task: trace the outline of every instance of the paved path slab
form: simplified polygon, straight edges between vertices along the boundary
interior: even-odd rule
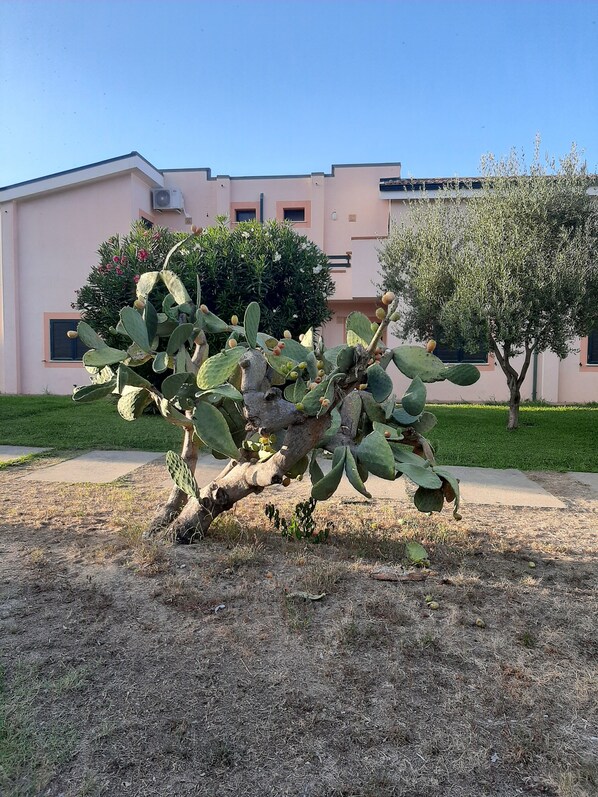
[[[567,475],[575,480],[584,484],[590,487],[594,492],[598,493],[598,473],[570,472]]]
[[[40,453],[51,450],[50,448],[31,447],[19,446],[0,445],[0,462],[8,462],[28,455]]]
[[[549,493],[519,470],[511,469],[507,470],[484,468],[454,466],[449,468],[460,480],[462,501],[466,504],[482,504],[547,508],[565,508],[565,504]],[[366,486],[374,499],[407,501],[417,487],[404,477],[396,482],[387,481],[375,476],[369,476]],[[214,479],[225,463],[209,457],[201,457],[196,472],[197,480],[201,487]],[[356,501],[367,500],[352,487],[344,476],[334,497]],[[299,494],[308,496],[311,486],[308,476],[301,482],[292,484]],[[328,472],[331,466],[331,460],[324,459],[319,461],[323,471]],[[172,484],[169,478],[164,486]],[[598,474],[584,474],[597,477]],[[596,483],[598,488],[598,477]]]
[[[92,451],[85,454],[52,466],[38,469],[33,473],[25,476],[23,480],[40,482],[95,483],[109,483],[158,458],[163,457],[164,453],[135,451]]]
[[[519,470],[513,469],[497,469],[473,467],[463,467],[451,466],[447,468],[460,480],[461,496],[464,503],[479,504],[489,504],[545,508],[567,508],[564,503],[549,493]]]

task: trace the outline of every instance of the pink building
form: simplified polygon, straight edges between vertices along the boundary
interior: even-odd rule
[[[308,175],[247,177],[212,176],[209,169],[158,170],[136,152],[120,157],[0,189],[0,393],[70,393],[74,384],[86,383],[87,377],[74,349],[65,344],[65,327],[79,317],[70,305],[95,263],[99,244],[115,233],[127,233],[133,220],[140,219],[179,230],[212,225],[218,215],[227,215],[234,222],[249,219],[287,219],[328,254],[337,291],[330,304],[335,315],[324,331],[328,346],[343,342],[345,317],[356,308],[373,317],[377,306],[378,242],[387,235],[391,219],[398,220],[404,212],[406,199],[415,195],[403,189],[413,181],[401,181],[399,163],[336,165],[329,174],[319,172]],[[553,403],[598,401],[598,333],[579,342],[579,352],[561,361],[551,353],[540,355],[523,388],[523,398],[536,397]],[[443,382],[428,386],[431,400],[507,400],[507,388],[501,370],[489,359],[479,364],[482,375],[477,385],[465,389]],[[398,377],[398,389],[408,382]],[[398,342],[391,335],[387,345]],[[462,354],[446,352],[453,358]]]

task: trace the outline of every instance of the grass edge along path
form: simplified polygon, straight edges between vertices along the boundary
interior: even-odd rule
[[[430,404],[427,408],[438,417],[438,425],[427,434],[436,448],[439,463],[454,465],[501,468],[516,468],[521,470],[578,471],[598,472],[598,404],[582,406],[551,406],[540,404],[524,404],[521,409],[519,430],[512,432],[506,430],[507,406],[499,404]],[[75,404],[69,396],[41,395],[14,396],[4,395],[0,397],[0,444],[51,447],[56,450],[76,449],[81,450],[97,449],[166,451],[180,446],[180,430],[166,423],[156,415],[146,415],[134,422],[127,422],[120,417],[113,402],[109,400],[85,404]]]

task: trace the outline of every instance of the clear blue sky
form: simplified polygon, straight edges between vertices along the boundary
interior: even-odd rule
[[[211,167],[214,173],[235,175],[328,172],[332,163],[401,161],[405,177],[475,175],[482,153],[506,154],[512,146],[531,152],[535,134],[542,135],[542,150],[562,156],[575,140],[594,171],[598,166],[598,2],[544,0],[394,1],[295,0],[257,1],[105,0],[0,0],[0,185],[10,184],[137,150],[159,168]]]

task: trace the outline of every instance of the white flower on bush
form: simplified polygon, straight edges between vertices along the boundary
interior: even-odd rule
[[[250,233],[246,231],[242,231],[241,236],[242,234],[242,237],[246,238],[246,239],[250,237]]]
[[[307,249],[307,243],[303,243],[301,246],[302,251]]]
[[[298,318],[298,314],[294,313],[296,314],[293,314],[292,318],[295,319],[297,319]]]
[[[276,251],[272,259],[274,263],[275,262],[279,262],[282,258],[281,254],[277,252]]]
[[[313,274],[318,274],[322,271],[322,267],[320,264],[313,269]]]

